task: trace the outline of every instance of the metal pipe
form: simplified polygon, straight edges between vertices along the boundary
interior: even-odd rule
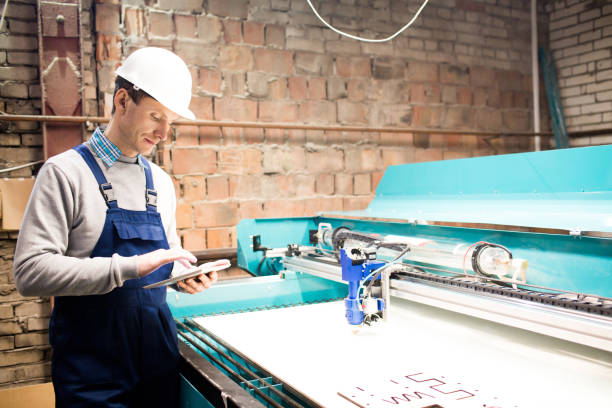
[[[218,365],[229,373],[235,376],[240,382],[244,383],[247,387],[251,389],[268,403],[276,408],[283,408],[282,406],[273,400],[258,388],[252,384],[246,379],[239,374],[235,372],[228,366],[215,357],[203,347],[193,342],[189,339],[185,333],[179,331],[178,333],[186,339],[189,340],[192,345],[204,354]],[[186,327],[183,323],[177,322],[179,324]],[[189,328],[186,329],[190,330]]]
[[[533,111],[534,119],[534,133],[540,133],[540,121],[539,88],[539,75],[538,52],[537,12],[537,0],[531,0],[531,28],[532,74],[533,102],[534,112]],[[534,145],[535,151],[541,151],[541,143],[540,136],[536,135],[534,139]]]
[[[408,133],[429,134],[460,135],[478,137],[486,136],[491,137],[513,136],[524,137],[532,137],[536,134],[532,132],[495,132],[418,128],[376,127],[346,126],[318,125],[308,125],[284,123],[244,122],[214,121],[206,120],[178,120],[173,122],[173,126],[197,126],[220,127],[251,128],[298,130],[316,130],[325,131],[383,133],[400,133],[404,134]],[[96,123],[107,123],[109,118],[90,116],[64,116],[42,115],[22,115],[0,114],[0,121],[23,121],[73,123],[83,123],[87,122]],[[540,134],[547,136],[552,135],[551,131]]]
[[[383,316],[383,320],[388,323],[390,312],[390,272],[387,268],[387,270],[383,271],[381,276],[382,286],[382,295],[384,303]]]
[[[299,408],[303,408],[302,405],[298,404],[284,394],[274,388],[273,384],[269,383],[247,367],[243,365],[222,350],[217,347],[205,338],[205,337],[190,329],[186,325],[175,319],[175,322],[179,325],[184,326],[192,334],[201,341],[203,342],[218,353],[231,362],[240,369],[250,375],[255,380],[259,381],[262,386],[270,387],[270,391],[274,392],[279,397],[294,407]],[[196,324],[192,319],[188,318],[185,320],[192,324]]]

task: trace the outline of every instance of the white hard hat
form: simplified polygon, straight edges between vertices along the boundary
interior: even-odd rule
[[[117,70],[116,74],[146,92],[167,108],[180,116],[190,119],[195,119],[194,113],[189,109],[192,87],[192,77],[184,61],[177,55],[165,49],[154,47],[145,47],[137,50],[130,55]]]

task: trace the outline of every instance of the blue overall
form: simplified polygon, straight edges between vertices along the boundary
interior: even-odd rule
[[[53,348],[52,373],[57,407],[178,407],[178,355],[176,327],[166,302],[166,288],[141,289],[145,285],[169,278],[173,264],[166,264],[144,278],[129,280],[105,295],[57,296],[50,324],[50,340]],[[84,159],[93,173],[108,206],[103,231],[89,257],[110,257],[114,254],[131,256],[169,247],[160,215],[156,209],[156,195],[149,163],[143,159],[146,182],[147,211],[132,211],[119,208],[113,194],[112,187],[107,181],[89,149],[84,144],[74,148]]]

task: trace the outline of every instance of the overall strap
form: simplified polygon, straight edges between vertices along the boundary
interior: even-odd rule
[[[117,203],[112,186],[107,180],[95,159],[91,152],[84,143],[72,148],[81,155],[92,172],[98,183],[101,192],[106,202],[109,207],[117,207]]]
[[[151,168],[149,162],[140,154],[140,160],[143,165],[145,173],[146,183],[146,202],[148,211],[157,211],[157,193],[154,187],[154,185]]]

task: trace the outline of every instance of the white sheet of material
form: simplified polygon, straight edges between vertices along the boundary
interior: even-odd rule
[[[545,407],[612,406],[612,354],[541,335],[392,297],[392,314],[389,322],[366,328],[355,334],[345,320],[343,301],[238,314],[196,318],[198,322],[282,380],[321,405],[329,408],[384,407],[420,407],[437,403],[444,407]],[[459,390],[467,391],[454,393],[454,399],[450,392]],[[473,397],[465,398],[471,392]]]

